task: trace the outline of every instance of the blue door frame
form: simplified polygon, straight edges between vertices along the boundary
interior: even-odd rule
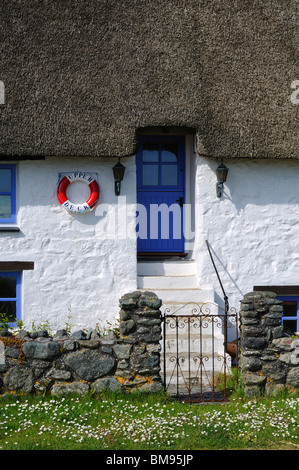
[[[184,253],[183,212],[183,207],[185,196],[185,137],[165,135],[161,136],[144,135],[139,137],[139,148],[136,160],[137,170],[137,249],[138,253],[164,253],[169,254],[174,253]]]

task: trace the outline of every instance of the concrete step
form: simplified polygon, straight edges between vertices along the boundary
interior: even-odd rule
[[[140,276],[175,276],[196,275],[197,271],[196,262],[193,260],[165,260],[163,261],[142,261],[138,262],[137,267],[137,274]]]
[[[168,290],[177,289],[183,289],[198,288],[199,286],[198,279],[196,275],[187,275],[183,276],[179,275],[175,276],[147,276],[143,275],[137,277],[137,287],[143,289],[151,290],[158,289],[170,289]]]

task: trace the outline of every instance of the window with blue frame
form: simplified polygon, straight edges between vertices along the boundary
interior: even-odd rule
[[[299,296],[277,296],[278,300],[283,300],[283,315],[282,319],[284,330],[284,332],[288,334],[292,334],[299,331]]]
[[[0,224],[9,223],[16,223],[16,169],[15,165],[8,164],[0,165]]]
[[[21,272],[0,272],[0,323],[8,323],[11,327],[19,320],[21,320]]]

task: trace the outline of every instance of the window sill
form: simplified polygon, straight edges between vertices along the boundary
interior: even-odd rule
[[[0,261],[0,271],[14,271],[33,270],[34,268],[34,262],[28,261]]]
[[[15,225],[1,225],[0,223],[0,232],[18,232],[20,231],[20,227],[19,227]]]

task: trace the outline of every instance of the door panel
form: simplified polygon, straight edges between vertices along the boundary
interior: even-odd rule
[[[141,136],[139,143],[139,151],[137,157],[137,201],[138,205],[137,216],[137,246],[138,252],[169,252],[184,253],[183,218],[183,211],[185,172],[185,140],[183,136]]]

